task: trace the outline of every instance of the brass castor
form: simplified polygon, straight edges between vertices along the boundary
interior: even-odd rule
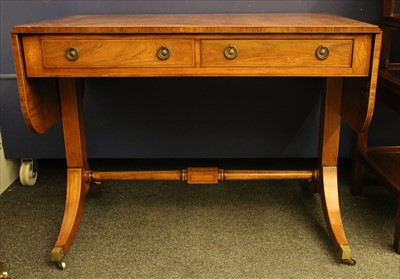
[[[66,263],[62,260],[56,263],[58,268],[61,270],[64,270],[66,267]]]
[[[351,253],[350,248],[348,245],[340,245],[339,249],[339,253],[342,263],[344,263],[348,265],[354,266],[356,263],[355,259],[351,257]]]
[[[66,268],[66,264],[64,261],[64,251],[62,247],[54,247],[52,251],[51,252],[51,261],[56,263],[56,265],[59,269],[63,270]]]

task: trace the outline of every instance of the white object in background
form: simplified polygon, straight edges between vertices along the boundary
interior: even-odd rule
[[[20,181],[22,185],[27,186],[32,186],[36,183],[38,175],[37,167],[37,163],[36,160],[32,159],[22,159],[21,161],[21,165],[19,173]]]
[[[20,164],[19,160],[15,160],[7,159],[5,157],[3,148],[1,134],[1,130],[0,132],[0,194],[4,192],[18,177]]]

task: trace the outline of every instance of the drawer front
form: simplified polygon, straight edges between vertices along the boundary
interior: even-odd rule
[[[202,48],[201,57],[201,62],[203,67],[320,67],[351,67],[352,58],[353,40],[349,39],[321,40],[296,40],[275,40],[202,40],[201,44]]]
[[[96,67],[194,67],[194,40],[190,39],[92,39],[43,39],[41,42],[44,68]]]

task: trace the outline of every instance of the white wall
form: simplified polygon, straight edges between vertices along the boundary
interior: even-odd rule
[[[18,178],[19,172],[20,163],[19,160],[9,160],[5,158],[1,134],[1,129],[0,132],[0,194],[1,194]]]

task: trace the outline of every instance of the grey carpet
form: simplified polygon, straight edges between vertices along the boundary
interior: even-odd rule
[[[349,193],[350,171],[349,162],[339,164],[340,199],[345,232],[357,264],[349,266],[339,263],[327,233],[322,213],[319,195],[310,193],[306,181],[233,181],[221,182],[217,185],[188,185],[182,182],[104,182],[103,193],[99,196],[89,195],[86,201],[84,215],[75,241],[65,259],[67,267],[63,272],[50,262],[50,252],[56,240],[63,214],[65,194],[65,166],[63,161],[53,160],[39,161],[39,179],[34,187],[21,186],[18,180],[0,196],[0,260],[5,262],[6,270],[12,279],[59,278],[238,278],[400,278],[400,255],[394,253],[392,247],[396,206],[396,200],[372,177],[368,177],[363,195],[354,197]],[[119,167],[113,160],[97,161],[91,165],[95,169]]]

